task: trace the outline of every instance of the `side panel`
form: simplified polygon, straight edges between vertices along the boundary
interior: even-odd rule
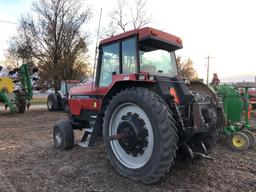
[[[82,99],[76,98],[72,98],[67,102],[69,102],[70,110],[71,114],[76,115],[80,115],[80,114],[83,109],[88,110],[99,110],[101,105],[101,100],[94,98],[88,98]]]

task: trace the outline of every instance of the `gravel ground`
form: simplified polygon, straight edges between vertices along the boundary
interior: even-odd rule
[[[215,192],[226,191],[238,192],[247,191],[256,191],[256,150],[252,149],[242,152],[234,152],[225,146],[225,138],[222,138],[212,152],[212,156],[214,160],[203,159],[185,160],[177,160],[170,172],[163,180],[153,185],[147,185],[124,178],[114,171],[107,159],[103,144],[99,141],[95,147],[89,148],[82,148],[76,145],[72,150],[63,152],[55,150],[53,146],[52,135],[52,127],[57,120],[66,119],[66,114],[61,112],[55,112],[51,113],[43,109],[36,109],[25,112],[25,114],[18,114],[12,115],[6,112],[0,111],[0,192],[11,191],[84,191],[94,192],[103,191],[109,192],[112,191],[120,192],[125,191],[133,191],[137,192],[146,191],[174,191],[178,192],[189,191]],[[79,131],[76,135],[77,141],[81,135]]]

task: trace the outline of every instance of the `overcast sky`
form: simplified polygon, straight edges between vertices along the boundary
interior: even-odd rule
[[[206,61],[205,57],[209,55],[213,57],[210,61],[210,74],[217,72],[221,78],[238,75],[245,75],[256,76],[256,63],[255,59],[256,51],[256,14],[255,7],[256,1],[250,0],[159,0],[147,0],[147,11],[152,17],[151,27],[157,28],[181,37],[183,41],[183,50],[176,52],[185,59],[189,58],[193,60],[196,69],[202,78],[206,78]],[[5,20],[17,22],[21,14],[24,13],[30,9],[32,0],[0,0],[0,20]],[[102,26],[106,25],[108,13],[114,5],[117,0],[83,0],[84,3],[92,6],[94,16],[90,26],[90,33],[96,34],[100,9],[103,8],[103,17]],[[3,60],[3,55],[7,46],[7,42],[10,37],[16,33],[16,25],[4,23],[0,22],[0,60]],[[96,39],[92,39],[91,49],[96,48],[93,43]]]

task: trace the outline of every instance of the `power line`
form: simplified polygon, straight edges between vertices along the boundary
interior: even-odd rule
[[[210,59],[214,58],[215,57],[210,57],[209,55],[203,59],[207,59],[207,85],[209,85],[209,69],[210,65],[209,67],[210,63]]]
[[[0,20],[0,22],[4,23],[15,24],[13,25],[18,25],[19,23],[14,22],[5,20]]]

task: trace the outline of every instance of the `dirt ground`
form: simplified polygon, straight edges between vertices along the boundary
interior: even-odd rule
[[[11,191],[72,191],[107,192],[114,191],[118,192],[127,191],[133,191],[137,192],[146,191],[174,191],[178,192],[191,191],[214,192],[227,191],[238,192],[247,191],[256,191],[256,150],[252,149],[242,152],[235,152],[230,150],[226,145],[223,138],[212,152],[213,160],[204,159],[186,160],[177,160],[170,172],[163,180],[153,185],[147,185],[124,178],[114,171],[107,159],[103,144],[99,142],[96,147],[88,148],[82,148],[76,145],[72,150],[63,152],[55,150],[53,146],[52,133],[52,127],[57,120],[66,118],[66,114],[61,112],[55,112],[51,113],[43,109],[29,111],[24,114],[18,114],[12,115],[5,112],[0,112],[0,192]],[[79,135],[76,135],[79,141]]]

